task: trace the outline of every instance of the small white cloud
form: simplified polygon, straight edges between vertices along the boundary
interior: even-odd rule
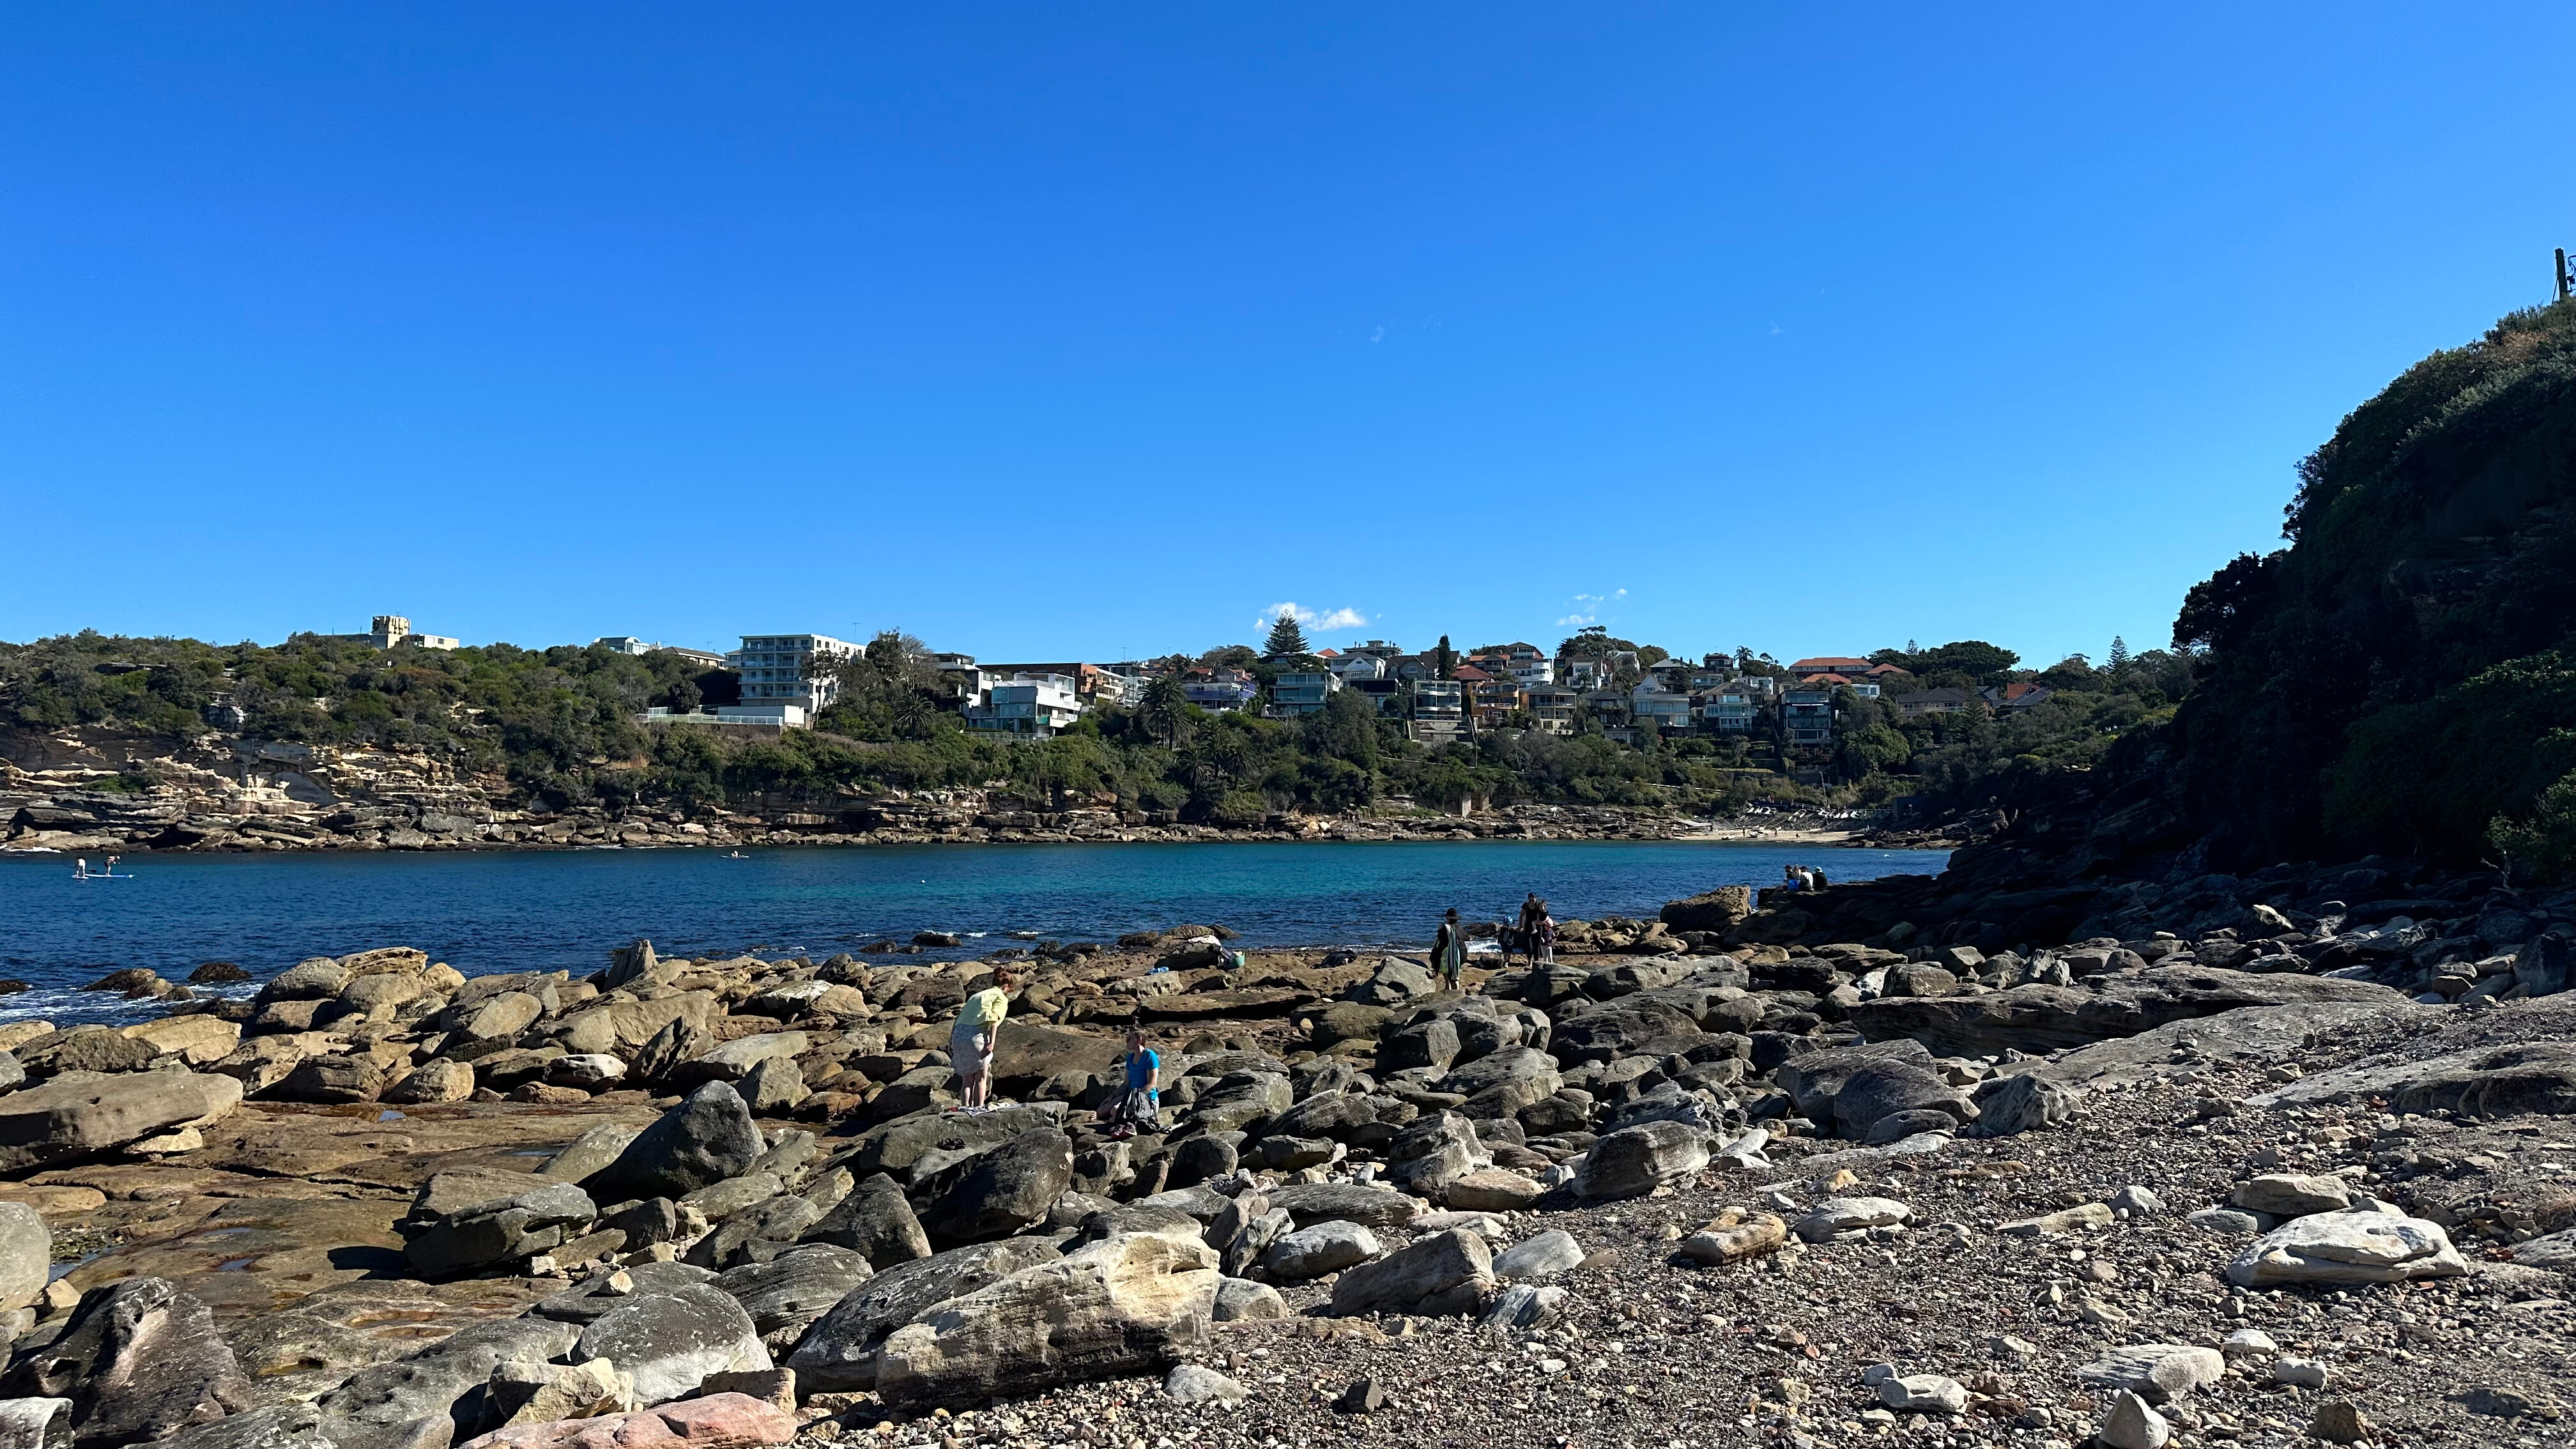
[[[1600,611],[1604,605],[1614,605],[1627,597],[1628,591],[1620,587],[1607,595],[1578,594],[1574,597],[1575,611],[1555,621],[1560,626],[1588,627],[1600,622]]]
[[[1380,325],[1375,327],[1369,340],[1372,345],[1380,344],[1387,331],[1386,326]]]
[[[1337,630],[1364,627],[1368,622],[1368,616],[1355,609],[1346,607],[1325,611],[1300,605],[1292,601],[1284,601],[1267,607],[1256,621],[1256,627],[1266,629],[1283,614],[1294,618],[1303,627],[1319,630]]]

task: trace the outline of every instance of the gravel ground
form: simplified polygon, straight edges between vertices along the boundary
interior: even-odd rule
[[[2110,1404],[2076,1372],[2114,1347],[2152,1343],[2218,1346],[2232,1331],[2261,1329],[2280,1350],[2233,1360],[2224,1379],[2163,1408],[2177,1446],[2304,1444],[2321,1405],[2357,1407],[2375,1444],[2556,1446],[2576,1441],[2576,1381],[2576,1284],[2506,1260],[2511,1242],[2576,1216],[2576,1123],[2562,1117],[2396,1119],[2378,1104],[2262,1110],[2242,1100],[2304,1074],[2360,1061],[2576,1036],[2576,1006],[2560,998],[2479,1011],[2401,1009],[2337,1032],[2288,1063],[2176,1061],[2083,1097],[2071,1126],[1901,1158],[1827,1142],[1776,1142],[1772,1175],[1716,1169],[1637,1201],[1507,1215],[1511,1238],[1566,1229],[1592,1256],[1555,1281],[1571,1291],[1557,1322],[1512,1332],[1455,1320],[1338,1320],[1316,1316],[1326,1283],[1286,1289],[1293,1318],[1219,1326],[1198,1359],[1248,1390],[1241,1403],[1178,1404],[1154,1377],[1099,1383],[959,1414],[889,1422],[863,1397],[809,1428],[798,1443],[968,1446],[1549,1446],[1553,1449],[1880,1444],[2084,1445]],[[2402,1208],[2449,1217],[2472,1276],[2390,1287],[2236,1289],[2221,1274],[2252,1233],[2208,1231],[2184,1219],[2260,1171],[2340,1172]],[[1908,1205],[1909,1223],[1732,1267],[1700,1267],[1675,1253],[1676,1243],[1730,1206],[1787,1216],[1833,1193],[1883,1195]],[[2005,1223],[2108,1198],[2144,1186],[2166,1205],[2088,1232],[2026,1238],[1997,1231]],[[1862,1376],[1880,1364],[1953,1378],[1970,1396],[1960,1415],[1891,1412]],[[2322,1363],[2323,1389],[2273,1383],[2275,1358]],[[1339,1412],[1334,1404],[1363,1377],[1384,1394],[1374,1413]]]

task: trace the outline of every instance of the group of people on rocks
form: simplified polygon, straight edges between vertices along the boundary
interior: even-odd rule
[[[1008,966],[996,971],[989,986],[966,997],[951,1032],[950,1065],[960,1080],[960,1104],[952,1110],[972,1116],[993,1110],[991,1072],[1001,1026],[1007,1017],[1010,991],[1017,985],[1019,972]],[[1122,1140],[1134,1137],[1139,1125],[1158,1122],[1160,1058],[1147,1044],[1142,1027],[1131,1027],[1128,1034],[1123,1088],[1102,1113],[1102,1119],[1113,1124],[1112,1137]]]
[[[1812,891],[1824,889],[1828,883],[1825,873],[1816,867],[1800,864],[1792,864],[1784,867],[1784,889],[1791,891]]]

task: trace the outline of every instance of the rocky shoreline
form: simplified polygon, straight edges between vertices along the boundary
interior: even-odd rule
[[[1997,891],[1968,871],[1786,896],[1724,888],[1639,920],[1570,923],[1555,965],[1472,971],[1456,993],[1404,956],[1230,951],[1215,926],[992,957],[668,960],[636,942],[595,973],[465,977],[404,947],[302,962],[238,1002],[196,998],[132,1027],[0,1028],[0,1319],[12,1336],[0,1422],[66,1423],[81,1444],[366,1449],[634,1444],[1092,1445],[1913,1443],[2079,1446],[2550,1443],[2567,1410],[2576,1254],[2576,995],[2564,990],[2576,898],[2380,870],[2419,914],[2314,913],[2311,872],[2206,902],[2129,936],[1993,939]],[[956,1006],[1006,961],[1024,972],[995,1064],[1003,1109],[959,1115],[944,1047]],[[1161,1121],[1126,1139],[1102,1125],[1128,1028],[1143,1029],[1165,1063]]]
[[[204,813],[121,795],[60,793],[17,801],[0,834],[0,853],[242,853],[290,851],[422,851],[963,844],[1349,842],[1496,840],[1575,841],[1771,840],[1823,847],[1869,844],[1898,848],[1941,848],[1951,842],[1942,836],[1867,837],[1836,830],[1768,830],[1622,807],[1506,806],[1467,818],[1427,812],[1288,818],[1256,828],[1193,824],[1105,808],[1053,811],[957,807],[917,812],[874,809],[833,813],[788,809],[760,814],[645,812],[414,809],[354,806],[249,815]]]

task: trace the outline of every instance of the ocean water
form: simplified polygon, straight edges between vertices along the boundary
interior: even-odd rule
[[[27,980],[34,990],[0,998],[0,1019],[117,1020],[151,1012],[78,986],[117,968],[142,965],[178,981],[204,961],[231,960],[262,980],[300,959],[388,945],[417,946],[469,975],[531,969],[597,970],[610,948],[646,936],[665,954],[827,954],[928,929],[961,933],[964,948],[928,955],[979,955],[1027,936],[1075,942],[1194,922],[1228,926],[1246,947],[1426,944],[1448,906],[1472,920],[1509,918],[1527,890],[1541,893],[1559,919],[1652,915],[1665,901],[1729,884],[1776,884],[1789,862],[1813,863],[1837,880],[1940,871],[1948,853],[1721,842],[1414,842],[952,846],[769,849],[734,858],[712,849],[126,857],[124,880],[76,881],[69,857],[0,853],[0,976]]]

